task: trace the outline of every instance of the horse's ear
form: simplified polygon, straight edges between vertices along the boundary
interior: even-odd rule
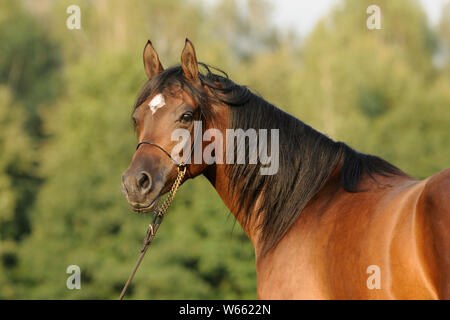
[[[149,39],[144,49],[143,55],[143,59],[145,71],[149,79],[163,71],[164,69],[161,64],[157,53],[153,47],[151,42]]]
[[[183,72],[184,76],[188,79],[193,81],[197,81],[198,79],[198,64],[194,47],[192,43],[186,38],[184,49],[183,49],[181,57],[181,65]]]

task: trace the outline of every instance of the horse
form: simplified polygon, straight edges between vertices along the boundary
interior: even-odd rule
[[[204,174],[241,226],[254,246],[257,278],[257,298],[263,299],[450,299],[450,168],[423,180],[417,180],[390,163],[376,156],[358,152],[343,142],[335,141],[268,102],[245,86],[234,83],[225,72],[198,61],[193,44],[186,38],[180,64],[164,69],[151,42],[146,43],[143,54],[144,67],[148,80],[138,96],[132,115],[133,124],[140,143],[122,177],[122,189],[133,210],[137,212],[148,212],[153,210],[161,195],[169,191],[181,163],[187,171],[182,182]],[[171,134],[177,130],[186,130],[192,139],[183,150],[191,157],[194,147],[200,149],[200,156],[207,147],[207,141],[194,138],[195,122],[202,124],[202,134],[211,129],[218,135],[226,136],[228,129],[241,129],[244,133],[251,129],[278,130],[278,140],[269,136],[271,157],[278,154],[278,170],[273,174],[261,174],[265,165],[262,161],[252,162],[247,152],[243,158],[247,161],[225,162],[200,160],[187,163],[177,162],[173,157],[185,153],[179,151],[170,153],[179,143]],[[233,140],[230,148],[216,144],[211,156],[250,148],[250,138]]]

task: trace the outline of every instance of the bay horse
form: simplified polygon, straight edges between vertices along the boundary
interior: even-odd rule
[[[225,72],[197,61],[194,45],[186,38],[180,65],[164,69],[150,40],[145,46],[143,55],[144,67],[148,80],[137,99],[132,118],[140,142],[129,167],[122,176],[122,188],[134,211],[145,212],[153,210],[159,197],[168,191],[177,176],[177,164],[169,153],[178,141],[171,140],[171,132],[181,128],[193,133],[195,119],[201,121],[204,130],[214,128],[225,135],[227,129],[277,129],[279,133],[279,169],[275,175],[260,175],[261,163],[219,163],[193,162],[187,165],[185,180],[204,175],[211,183],[254,245],[257,276],[257,295],[259,299],[450,299],[450,169],[445,170],[421,181],[414,179],[393,165],[378,157],[357,152],[343,142],[336,142],[294,117],[282,111],[245,87],[230,80]],[[249,147],[248,141],[244,139],[244,149]],[[205,148],[205,141],[201,140],[200,147]]]

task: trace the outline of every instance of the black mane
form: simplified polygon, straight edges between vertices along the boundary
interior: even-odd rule
[[[208,86],[218,100],[228,105],[230,109],[230,121],[229,128],[238,129],[279,129],[279,169],[276,175],[260,175],[261,164],[234,164],[226,166],[230,183],[229,187],[238,198],[239,215],[243,225],[247,224],[255,215],[259,217],[263,247],[262,254],[274,247],[281,239],[296,220],[306,205],[319,190],[336,167],[341,163],[341,185],[347,192],[359,192],[358,185],[363,176],[367,175],[375,179],[375,175],[403,175],[402,171],[388,162],[376,156],[360,153],[341,142],[336,142],[299,120],[274,106],[259,96],[251,92],[247,87],[239,85],[230,80],[225,72],[201,63],[206,72],[199,74],[202,84]],[[214,120],[208,107],[211,99],[203,90],[195,88],[184,79],[180,65],[165,70],[149,80],[138,97],[135,108],[142,104],[155,90],[161,91],[173,85],[180,85],[198,101],[205,121]],[[222,75],[214,73],[211,69],[219,71]],[[248,150],[248,141],[246,141],[246,150]]]

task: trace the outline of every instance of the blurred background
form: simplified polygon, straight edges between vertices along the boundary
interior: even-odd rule
[[[130,120],[133,103],[146,78],[142,63],[142,52],[147,39],[151,39],[165,67],[178,63],[185,37],[189,37],[196,47],[198,59],[227,71],[232,79],[248,86],[271,102],[336,140],[344,141],[359,151],[379,155],[420,180],[450,166],[450,6],[446,1],[382,0],[274,1],[241,0],[49,1],[0,0],[0,299],[116,299],[134,264],[150,217],[133,214],[120,190],[121,175],[130,162],[136,143]],[[127,293],[127,299],[256,299],[256,277],[253,247],[206,179],[200,177],[183,185],[151,249]],[[366,9],[371,3],[381,7],[381,30],[368,30]],[[81,8],[81,30],[68,30],[66,8],[74,3]],[[66,268],[73,263],[81,268],[81,290],[68,290]]]

